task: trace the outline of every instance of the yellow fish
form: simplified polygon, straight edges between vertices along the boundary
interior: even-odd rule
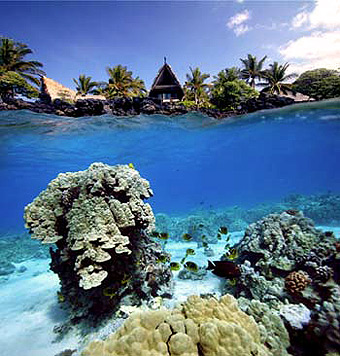
[[[61,303],[65,302],[65,297],[59,290],[57,293],[58,301]]]
[[[171,262],[170,264],[170,268],[172,271],[176,271],[180,270],[181,267],[179,263],[177,262]]]
[[[108,287],[103,290],[103,295],[109,297],[110,299],[114,298],[117,294],[115,291],[115,289],[111,287]]]
[[[231,248],[233,249],[230,249],[228,253],[225,254],[225,258],[226,257],[230,260],[234,260],[238,258],[238,253],[236,248]]]
[[[192,240],[192,236],[190,234],[186,233],[184,235],[183,233],[183,237],[182,235],[183,240],[187,241],[191,241]]]
[[[135,169],[134,164],[132,163],[130,163],[128,164],[129,168],[134,169]]]
[[[237,282],[237,280],[238,279],[234,278],[229,280],[229,284],[232,286],[235,286]]]

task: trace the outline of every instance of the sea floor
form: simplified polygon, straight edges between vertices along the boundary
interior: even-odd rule
[[[67,334],[62,340],[56,341],[57,334],[52,329],[66,319],[66,315],[58,303],[57,294],[59,287],[58,276],[49,270],[49,259],[30,259],[19,263],[15,263],[16,271],[0,281],[0,298],[1,302],[0,309],[0,356],[20,355],[31,356],[53,356],[67,349],[79,349],[84,346],[84,338],[75,330]],[[174,272],[174,278],[175,284],[174,297],[168,305],[172,306],[183,301],[190,295],[197,294],[219,294],[221,279],[208,272],[203,280],[182,280],[178,278],[178,272]],[[207,258],[203,253],[203,249],[196,249],[196,243],[192,242],[187,243],[181,242],[169,242],[165,248],[172,254],[172,260],[178,261],[183,257],[187,248],[192,248],[196,250],[196,256],[190,256],[190,260],[201,266],[207,265]],[[101,337],[113,330],[112,325],[118,325],[114,319],[103,330],[87,335],[86,342],[99,336]],[[219,259],[224,250],[224,242],[212,245],[215,255],[209,259]],[[340,227],[318,226],[323,230],[332,230],[338,238],[340,232]],[[232,232],[231,243],[237,242],[242,236],[243,232]]]

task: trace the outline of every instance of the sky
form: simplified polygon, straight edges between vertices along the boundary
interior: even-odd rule
[[[35,52],[29,59],[34,59],[43,63],[46,76],[74,89],[75,85],[72,79],[84,74],[96,81],[108,81],[106,68],[122,64],[145,81],[146,87],[150,89],[165,56],[182,84],[191,68],[199,67],[202,72],[210,74],[210,81],[220,70],[230,67],[241,66],[240,58],[246,58],[248,52],[259,59],[266,55],[265,68],[274,61],[290,63],[289,71],[300,73],[306,70],[323,67],[335,69],[340,68],[340,0],[261,0],[199,1],[12,1],[0,1],[0,36],[7,37],[26,44]]]

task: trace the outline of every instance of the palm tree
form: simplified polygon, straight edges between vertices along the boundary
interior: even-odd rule
[[[253,88],[255,88],[255,80],[263,77],[263,72],[262,68],[263,64],[267,57],[268,56],[264,56],[258,63],[256,56],[253,56],[250,53],[246,59],[240,59],[244,66],[244,68],[241,72],[241,79],[243,79]]]
[[[289,66],[288,62],[280,66],[277,61],[272,64],[270,64],[270,69],[267,69],[264,73],[264,78],[266,81],[266,83],[259,83],[259,85],[264,86],[264,89],[261,91],[268,92],[271,94],[288,94],[288,91],[292,91],[291,87],[292,85],[288,83],[282,83],[285,81],[290,80],[298,76],[296,73],[293,73],[286,75],[286,72]]]
[[[193,93],[195,103],[198,107],[202,101],[207,97],[207,89],[210,86],[206,83],[203,82],[210,77],[210,75],[205,73],[201,73],[200,69],[197,67],[193,70],[191,66],[190,69],[191,73],[187,74],[186,75],[187,80],[185,84],[185,88],[188,89],[189,93]]]
[[[146,92],[145,85],[143,81],[139,77],[133,78],[132,76],[132,72],[127,70],[127,67],[121,66],[123,65],[119,65],[112,68],[106,68],[110,78],[106,90],[107,95],[109,98],[116,97],[127,97],[141,95]]]
[[[12,39],[6,38],[0,38],[0,67],[6,72],[15,72],[17,73],[26,80],[40,86],[40,79],[36,77],[44,75],[46,74],[40,68],[44,65],[37,61],[25,61],[24,57],[34,52],[25,44],[18,42],[13,41]]]
[[[77,94],[84,96],[88,94],[92,94],[96,92],[96,91],[94,88],[99,84],[96,82],[91,81],[92,77],[91,76],[87,77],[83,74],[80,74],[78,80],[74,78],[73,79],[73,80],[76,85]]]

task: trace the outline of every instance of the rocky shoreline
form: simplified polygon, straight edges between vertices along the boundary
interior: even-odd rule
[[[74,104],[58,99],[51,101],[41,100],[34,102],[28,102],[21,99],[12,99],[5,102],[0,102],[0,111],[9,110],[29,110],[33,112],[51,114],[72,117],[97,116],[107,114],[117,116],[133,116],[142,114],[147,115],[152,115],[156,114],[165,115],[182,115],[191,112],[199,112],[210,117],[218,119],[250,113],[260,110],[269,109],[274,109],[293,104],[295,103],[294,99],[286,97],[261,93],[258,98],[249,100],[243,103],[234,111],[220,111],[216,109],[200,108],[188,108],[182,104],[174,103],[164,103],[156,99],[135,97],[133,98],[119,98],[112,100],[103,100],[91,99],[77,100]]]

